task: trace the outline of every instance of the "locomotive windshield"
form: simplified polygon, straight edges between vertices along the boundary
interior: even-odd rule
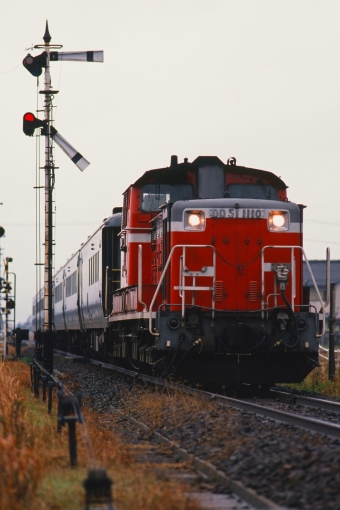
[[[231,198],[247,198],[256,199],[277,200],[277,189],[273,186],[262,183],[256,184],[230,184],[227,188]]]
[[[173,203],[179,200],[188,199],[193,199],[193,189],[191,185],[187,184],[178,184],[174,185],[170,184],[154,183],[150,184],[146,184],[142,189],[141,209],[144,211],[158,211],[159,207],[166,203],[170,202]]]

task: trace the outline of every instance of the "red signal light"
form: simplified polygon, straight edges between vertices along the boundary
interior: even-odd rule
[[[26,121],[33,122],[35,120],[35,116],[31,113],[26,113],[24,116],[24,120]]]
[[[35,117],[33,113],[29,112],[28,112],[24,114],[23,119],[23,129],[24,133],[28,136],[33,136],[34,132],[36,128],[43,127],[45,126],[45,122]]]

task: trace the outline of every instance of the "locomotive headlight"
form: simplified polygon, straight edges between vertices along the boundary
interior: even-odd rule
[[[188,215],[188,223],[191,227],[195,227],[199,226],[201,222],[200,215],[198,214],[193,213]]]
[[[289,228],[289,216],[287,211],[270,211],[268,219],[268,222],[269,230],[278,232],[279,231],[287,231]]]
[[[285,222],[285,220],[284,216],[280,214],[275,214],[277,215],[273,215],[273,220],[272,218],[273,223],[273,227],[274,226],[278,228],[279,228],[283,226]]]
[[[184,219],[185,227],[186,230],[204,230],[205,226],[205,218],[204,211],[193,210],[185,211]]]

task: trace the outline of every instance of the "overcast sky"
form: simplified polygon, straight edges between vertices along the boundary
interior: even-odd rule
[[[280,176],[289,187],[288,196],[291,201],[305,204],[305,248],[309,259],[324,259],[326,246],[330,246],[332,259],[340,259],[339,213],[340,155],[339,131],[340,113],[340,2],[327,0],[100,0],[96,2],[88,0],[2,0],[2,13],[0,21],[1,54],[0,65],[1,95],[1,156],[0,223],[7,231],[1,242],[3,255],[14,258],[9,268],[17,274],[17,319],[24,321],[30,313],[32,297],[35,292],[35,230],[36,140],[22,133],[22,115],[42,108],[41,96],[37,96],[37,81],[21,64],[28,51],[35,55],[43,51],[28,49],[42,43],[47,18],[53,44],[63,44],[63,50],[104,50],[104,63],[52,62],[51,70],[53,88],[60,91],[55,100],[55,128],[92,163],[82,174],[57,146],[55,150],[56,178],[56,269],[60,267],[66,260],[122,200],[122,192],[146,170],[169,165],[172,153],[191,161],[200,155],[215,155],[225,162],[234,155],[238,164],[270,171]]]

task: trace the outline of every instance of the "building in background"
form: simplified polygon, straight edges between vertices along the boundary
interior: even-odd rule
[[[331,274],[330,281],[335,284],[335,301],[336,299],[335,307],[336,315],[335,338],[336,347],[340,347],[340,260],[333,260],[331,263]],[[322,300],[326,300],[326,260],[311,260],[309,263],[321,296]],[[304,261],[304,269],[303,276],[304,280],[303,285],[309,287],[310,287],[310,303],[315,306],[318,312],[320,309],[320,303],[306,264]],[[329,305],[326,309],[326,333],[322,343],[328,344],[328,327]]]

